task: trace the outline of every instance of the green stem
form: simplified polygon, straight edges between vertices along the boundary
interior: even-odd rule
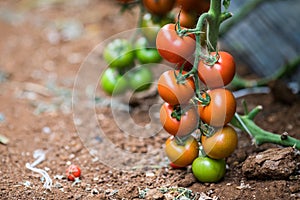
[[[216,51],[217,44],[219,36],[219,31],[220,25],[223,20],[223,17],[221,12],[221,8],[222,4],[221,5],[221,0],[211,0],[210,3],[210,8],[208,12],[208,19],[207,17],[208,22],[207,29],[207,33],[208,39],[211,45],[208,47],[210,52],[215,51]]]
[[[277,144],[279,145],[289,147],[287,146],[293,147],[299,150],[300,150],[300,140],[297,139],[292,137],[288,136],[283,139],[281,135],[269,132],[269,131],[264,130],[255,124],[255,122],[250,118],[254,117],[249,115],[240,116],[240,115],[236,113],[233,120],[231,122],[234,126],[246,132],[252,137],[253,141],[256,145],[261,145],[265,143],[270,143]]]

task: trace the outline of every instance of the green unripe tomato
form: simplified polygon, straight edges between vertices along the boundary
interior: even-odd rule
[[[153,75],[150,69],[146,66],[143,66],[138,68],[133,70],[134,71],[129,72],[129,84],[132,90],[133,90],[136,92],[144,91],[145,90],[149,89],[153,81]]]
[[[201,182],[207,183],[216,182],[220,181],[224,176],[226,171],[226,164],[224,159],[217,160],[207,157],[199,157],[195,159],[192,164],[192,171],[195,177]]]
[[[115,68],[122,69],[133,65],[134,61],[134,51],[132,46],[128,40],[124,39],[115,39],[106,46],[103,53],[103,56],[105,60],[109,65],[111,68]]]
[[[148,43],[146,38],[143,37],[138,39],[135,45],[135,50],[136,56],[140,63],[142,64],[155,63],[159,63],[162,59],[160,55],[155,47],[149,47]]]
[[[128,87],[128,82],[125,77],[126,76],[121,76],[117,70],[113,68],[107,68],[104,72],[100,80],[100,84],[102,88],[106,93],[110,95],[115,94],[117,95],[125,93]]]

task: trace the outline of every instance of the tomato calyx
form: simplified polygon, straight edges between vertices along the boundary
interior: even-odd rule
[[[213,136],[216,131],[215,128],[203,122],[200,122],[199,127],[199,129],[201,133],[202,134],[208,137],[209,137]]]
[[[178,105],[179,106],[174,106],[174,109],[172,113],[171,112],[171,117],[175,118],[178,122],[179,121],[181,120],[182,113],[183,115],[181,107]]]
[[[174,136],[175,141],[177,145],[181,146],[185,146],[188,140],[191,136],[189,133],[188,135],[180,137],[178,136]]]
[[[182,67],[181,69],[180,69],[178,74],[176,74],[176,70],[174,70],[174,75],[176,79],[177,84],[184,84],[186,83],[186,79],[190,76],[189,73],[184,74],[182,73],[183,71]]]
[[[193,98],[196,100],[196,101],[201,103],[201,106],[208,106],[210,104],[211,98],[209,94],[205,91],[200,91],[200,94]],[[206,97],[203,97],[202,95],[205,94],[204,96]]]
[[[210,67],[213,67],[215,63],[216,64],[219,60],[220,56],[217,50],[215,55],[207,55],[209,56],[204,55],[200,55],[200,59],[202,59],[204,64]]]
[[[188,110],[192,108],[191,107],[194,105],[189,104],[187,105],[184,107],[183,107],[179,105],[175,105],[173,108],[173,112],[171,113],[171,117],[175,118],[178,122],[179,121],[181,120],[181,116],[185,115]]]

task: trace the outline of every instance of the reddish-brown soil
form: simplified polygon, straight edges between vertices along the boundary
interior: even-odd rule
[[[255,179],[249,180],[242,175],[242,165],[247,157],[275,146],[270,144],[257,147],[253,145],[248,135],[239,131],[239,148],[227,159],[228,169],[225,177],[220,183],[206,184],[197,182],[189,169],[171,169],[163,152],[164,142],[168,136],[164,131],[149,137],[126,136],[116,124],[111,109],[100,102],[94,110],[100,127],[105,134],[106,140],[95,134],[98,127],[90,127],[87,122],[76,120],[75,115],[85,119],[87,113],[83,113],[85,106],[76,104],[72,108],[72,93],[75,79],[86,56],[101,42],[111,36],[127,29],[134,28],[137,20],[136,10],[119,15],[119,7],[110,0],[70,1],[0,1],[0,8],[0,119],[0,134],[10,140],[7,144],[0,144],[0,199],[172,199],[184,196],[197,199],[300,199],[300,175],[277,180],[270,178],[266,180]],[[249,109],[261,104],[264,108],[255,120],[263,128],[276,133],[288,132],[290,136],[300,139],[300,101],[295,101],[290,105],[280,103],[270,94],[246,96]],[[131,114],[136,124],[144,124],[149,122],[148,111],[151,104],[159,103],[158,97],[139,97]],[[46,154],[45,160],[36,166],[48,173],[53,182],[51,190],[43,188],[44,181],[41,175],[26,168],[26,163],[34,163],[33,153],[41,148]],[[82,171],[81,182],[74,184],[66,179],[65,170],[72,163],[80,166]],[[72,38],[68,38],[64,24],[74,23],[75,30],[80,32]],[[120,157],[113,148],[127,151],[128,158]],[[92,157],[91,149],[93,145],[101,151]],[[102,145],[107,140],[112,142],[107,151]],[[238,111],[242,112],[241,99],[238,99]],[[96,157],[105,151],[104,158]],[[103,95],[97,88],[97,94]],[[141,130],[137,134],[143,134]],[[73,109],[78,110],[75,114]],[[103,99],[110,99],[104,96]]]

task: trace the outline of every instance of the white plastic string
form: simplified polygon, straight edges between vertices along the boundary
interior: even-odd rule
[[[44,161],[46,157],[45,154],[46,154],[44,150],[39,149],[34,151],[33,156],[36,160],[31,164],[30,163],[26,163],[26,168],[37,173],[41,174],[45,180],[43,187],[47,189],[51,189],[52,185],[52,180],[49,175],[45,170],[34,167],[39,164],[43,161]]]

